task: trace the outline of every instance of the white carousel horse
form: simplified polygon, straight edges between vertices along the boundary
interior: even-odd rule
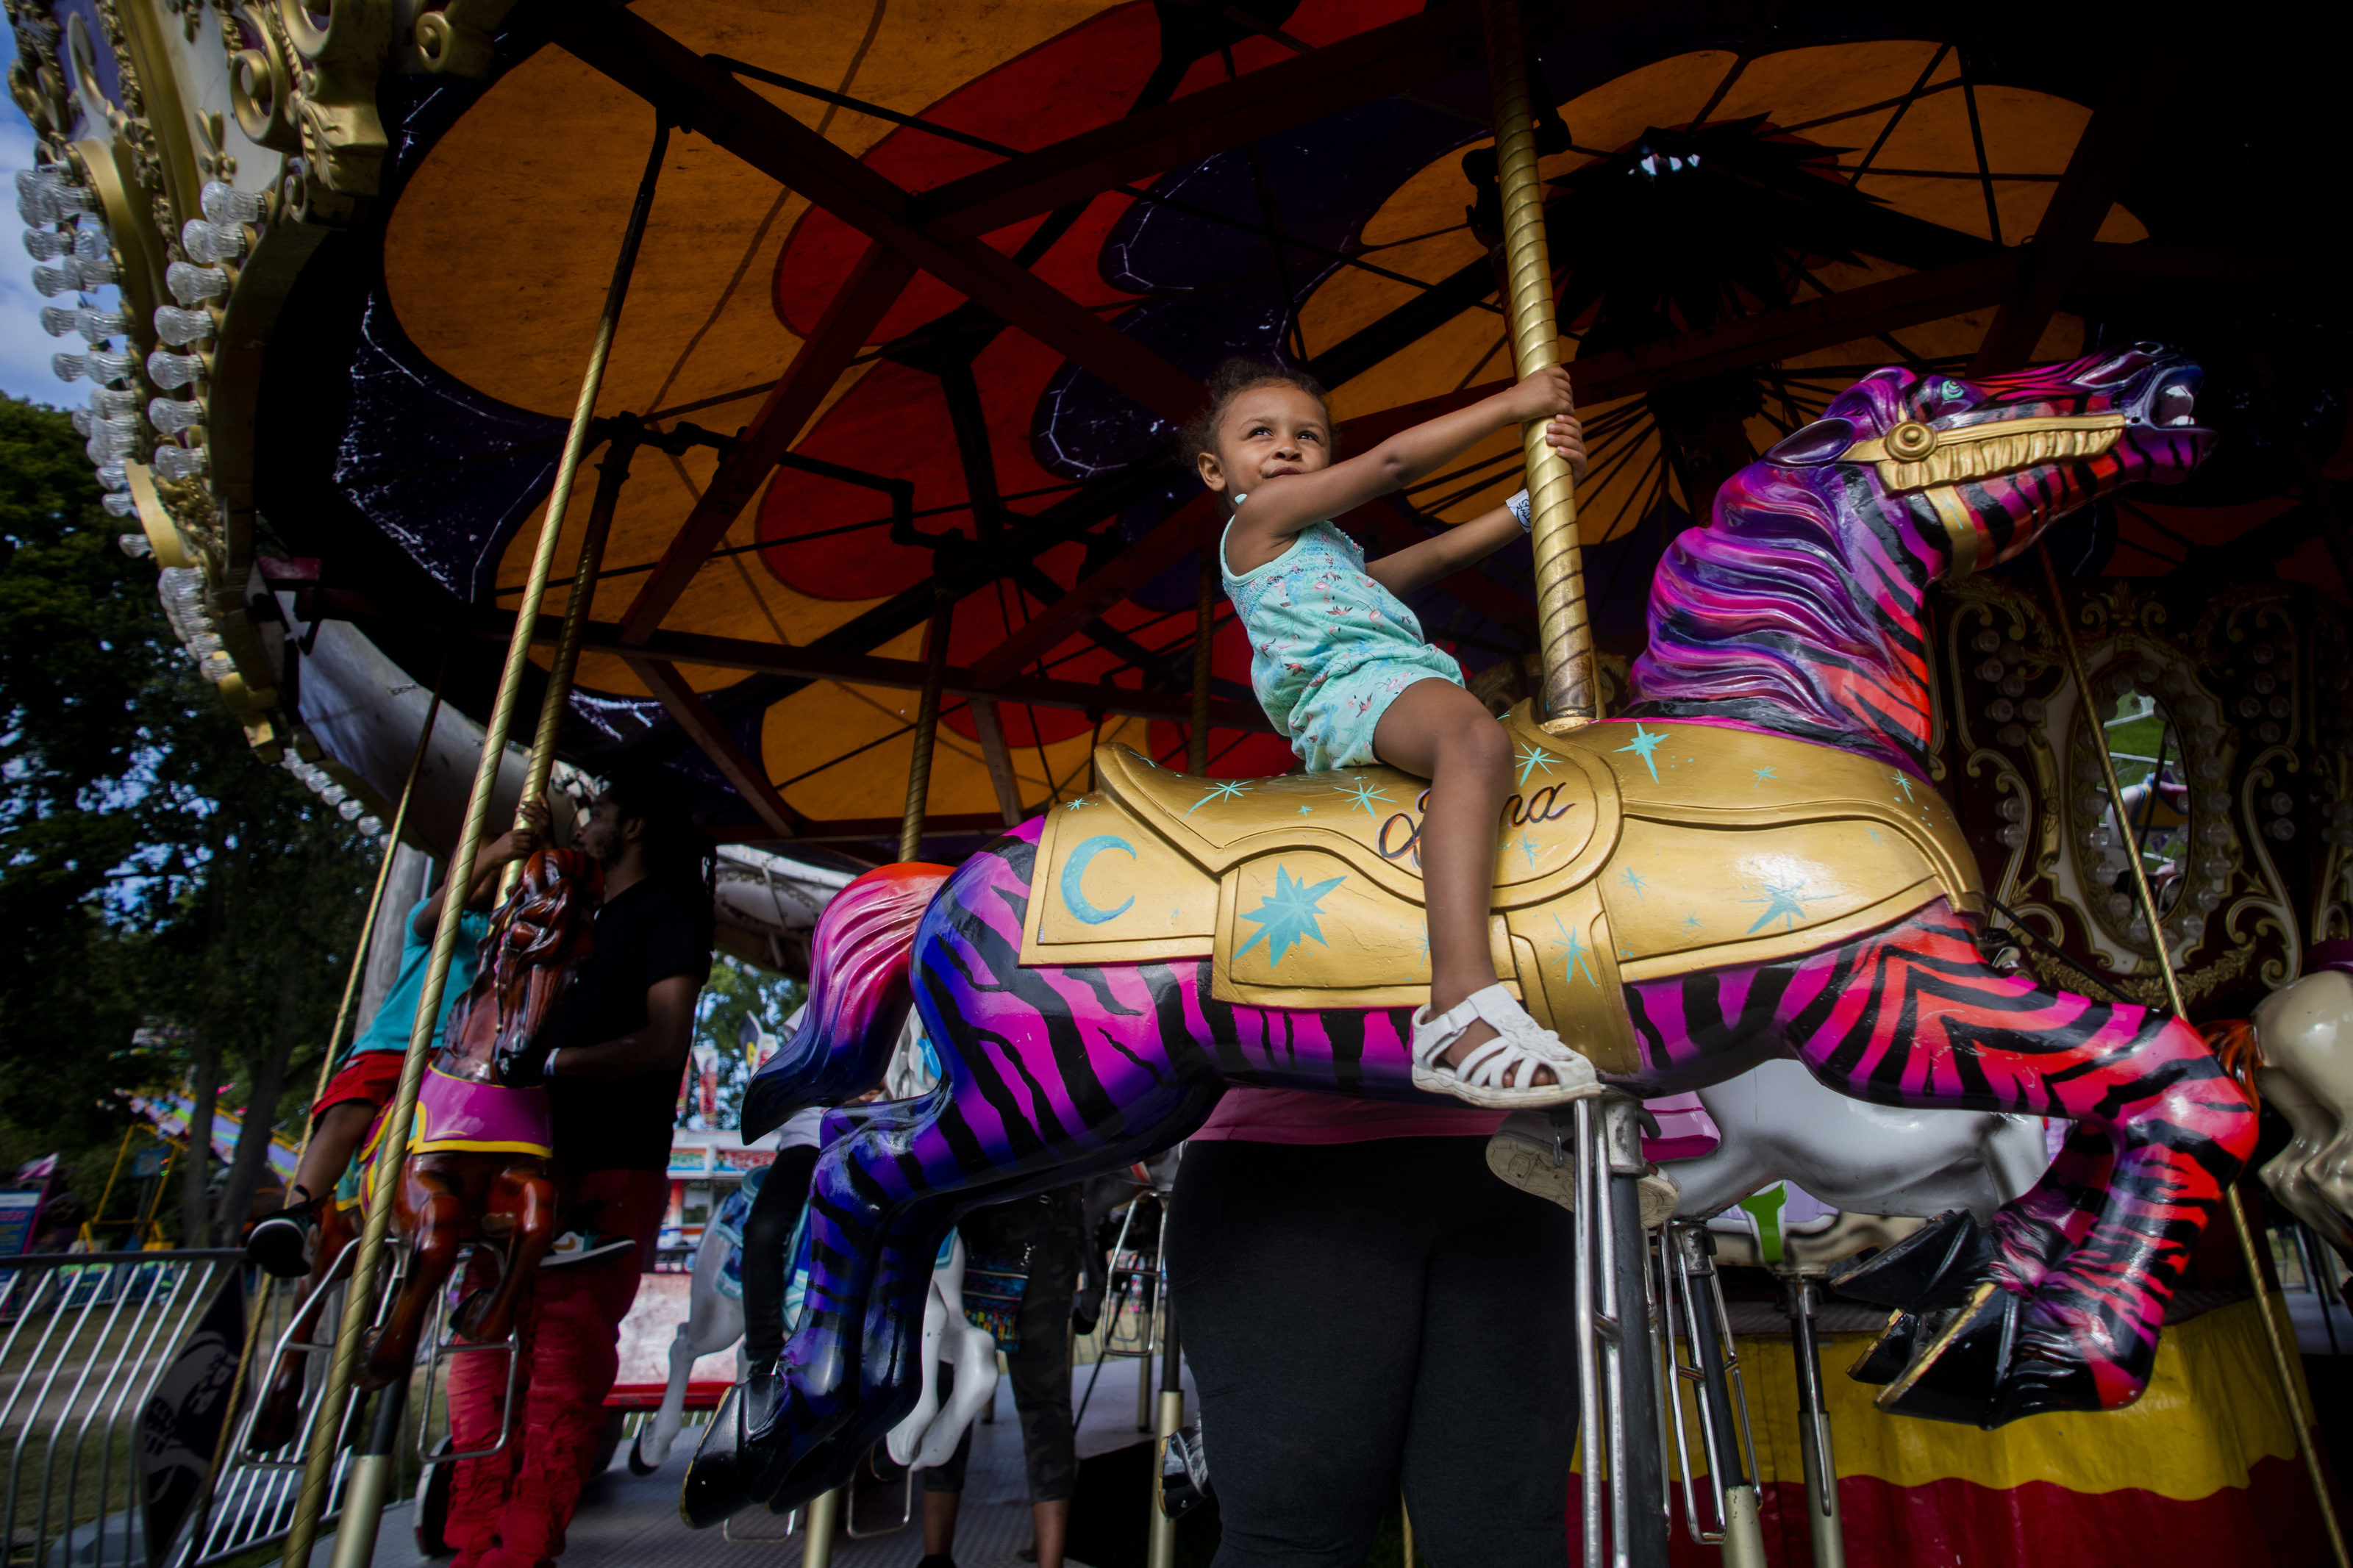
[[[960,1293],[966,1257],[961,1237],[952,1230],[944,1258],[935,1264],[924,1317],[920,1361],[922,1372],[921,1394],[913,1411],[887,1434],[886,1446],[892,1460],[912,1469],[934,1468],[949,1459],[965,1430],[993,1401],[998,1379],[996,1341],[988,1332],[971,1324],[965,1315]],[[938,1394],[938,1369],[944,1361],[955,1369],[953,1390],[944,1408]]]
[[[997,1377],[994,1339],[965,1321],[960,1295],[965,1261],[961,1239],[954,1238],[935,1269],[924,1325],[922,1402],[887,1438],[893,1458],[916,1469],[944,1463],[965,1427],[993,1397]],[[745,1326],[741,1296],[726,1289],[728,1276],[740,1277],[742,1239],[739,1225],[708,1224],[697,1248],[689,1292],[690,1316],[676,1330],[669,1352],[669,1379],[656,1416],[638,1434],[627,1460],[634,1474],[650,1474],[664,1463],[681,1428],[691,1368],[703,1356],[736,1344],[738,1382],[746,1373],[741,1346]],[[936,1075],[922,1045],[920,1031],[912,1016],[886,1073],[885,1095],[893,1100],[924,1093]],[[742,1042],[755,1071],[800,1025],[799,1010],[785,1021],[782,1036],[767,1032],[756,1018],[746,1016],[742,1024]],[[936,1393],[938,1363],[944,1359],[955,1367],[955,1387],[944,1414]],[[786,1297],[788,1323],[797,1303],[797,1290]]]
[[[742,1342],[745,1317],[740,1298],[727,1294],[720,1285],[731,1251],[740,1248],[740,1240],[727,1236],[717,1224],[708,1224],[697,1248],[689,1290],[690,1316],[677,1329],[668,1353],[669,1373],[664,1396],[652,1421],[640,1429],[627,1458],[631,1473],[648,1476],[663,1464],[681,1427],[691,1367],[701,1358]],[[739,1382],[744,1373],[739,1347],[737,1374]]]
[[[1822,1087],[1797,1062],[1773,1059],[1721,1084],[1650,1103],[1667,1124],[1662,1149],[1704,1142],[1710,1121],[1715,1146],[1684,1157],[1651,1155],[1666,1181],[1645,1180],[1643,1214],[1646,1227],[1668,1218],[1711,1219],[1719,1234],[1750,1237],[1767,1252],[1767,1228],[1803,1242],[1810,1261],[1831,1260],[1819,1255],[1829,1232],[1851,1252],[1888,1244],[1915,1227],[1900,1222],[1966,1208],[1985,1224],[2001,1204],[2031,1188],[2050,1162],[2049,1146],[2041,1119],[1999,1113],[1893,1108],[1853,1100]],[[1522,1113],[1508,1120],[1488,1151],[1491,1167],[1507,1182],[1569,1205],[1569,1171],[1553,1166],[1550,1125],[1543,1113]],[[1783,1207],[1754,1205],[1778,1189],[1785,1192]],[[1689,1113],[1695,1098],[1707,1122]]]
[[[2253,1077],[2258,1092],[2289,1121],[2294,1139],[2258,1173],[2280,1202],[2353,1263],[2353,972],[2330,966],[2316,970],[2267,996],[2255,1009],[2252,1023],[2260,1058]]]
[[[1698,1157],[1661,1163],[1683,1189],[1676,1213],[1688,1219],[1715,1215],[1780,1180],[1787,1180],[1829,1209],[1859,1214],[1926,1218],[1965,1207],[1985,1225],[2000,1205],[2030,1189],[2050,1163],[2042,1120],[2001,1113],[1894,1108],[1852,1099],[1822,1087],[1799,1063],[1777,1059],[1696,1093],[1722,1138],[1715,1149]]]

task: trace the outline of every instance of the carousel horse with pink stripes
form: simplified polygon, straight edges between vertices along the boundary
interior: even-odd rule
[[[1092,963],[1024,962],[1033,903],[1071,890],[1041,863],[1041,822],[1030,821],[955,868],[889,865],[849,885],[819,921],[804,1026],[751,1088],[744,1132],[755,1137],[800,1106],[839,1103],[874,1086],[911,1006],[944,1067],[931,1092],[841,1117],[818,1165],[809,1211],[807,1304],[785,1355],[783,1397],[741,1447],[690,1472],[683,1506],[705,1523],[753,1500],[783,1509],[834,1486],[917,1398],[912,1370],[934,1257],[959,1214],[1146,1159],[1190,1134],[1229,1086],[1264,1086],[1411,1101],[1408,1007],[1274,1006],[1235,1001],[1202,956]],[[1976,910],[1936,897],[1873,928],[1843,931],[1795,956],[1627,979],[1618,991],[1633,1065],[1603,1076],[1645,1097],[1694,1089],[1782,1057],[1838,1093],[1883,1104],[2061,1118],[2073,1129],[2042,1178],[1981,1227],[1964,1211],[1944,1216],[1848,1276],[1843,1289],[1902,1310],[1883,1347],[1908,1381],[1897,1410],[1991,1426],[2040,1412],[2113,1410],[2136,1399],[2148,1380],[2167,1302],[2255,1138],[2252,1108],[2193,1027],[2156,1012],[2046,988],[1987,962]],[[2056,520],[2128,483],[2179,481],[2211,447],[2195,416],[2200,370],[2160,345],[2145,344],[1976,381],[1890,367],[1865,377],[1725,485],[1709,525],[1682,534],[1659,567],[1629,706],[1593,743],[1641,754],[1762,732],[1842,767],[1866,758],[1910,800],[1929,795],[1929,592],[1935,582],[2015,558]],[[1293,942],[1325,942],[1305,920]]]

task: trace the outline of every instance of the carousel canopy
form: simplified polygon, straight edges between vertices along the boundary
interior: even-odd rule
[[[652,761],[690,774],[723,837],[887,858],[907,784],[929,626],[944,628],[944,700],[925,829],[939,858],[1088,785],[1091,749],[1110,739],[1181,763],[1192,720],[1203,557],[1219,521],[1168,446],[1213,366],[1235,353],[1291,359],[1327,384],[1344,447],[1487,393],[1513,374],[1499,298],[1493,125],[1478,6],[1380,0],[932,5],[896,0],[427,5],[334,7],[16,0],[16,98],[43,138],[44,168],[19,182],[26,216],[65,279],[74,397],[94,393],[92,458],[161,563],[174,623],[266,755],[290,747],[387,816],[430,689],[477,719],[487,710],[632,201],[649,180],[652,203],[537,638],[543,669],[570,595],[593,595],[559,751],[591,773]],[[2348,313],[2335,284],[2324,47],[2185,6],[2138,12],[1999,5],[1928,21],[1881,6],[1604,1],[1526,6],[1559,311],[1595,461],[1579,496],[1587,580],[1605,655],[1638,650],[1651,566],[1725,478],[1878,364],[1979,370],[2158,337],[2200,355],[2222,454],[2189,486],[2116,498],[2056,532],[2063,567],[2193,602],[2227,582],[2288,579],[2343,598],[2353,562],[2337,507]],[[1520,694],[1536,620],[1525,547],[1423,592],[1413,607],[1488,693]],[[1521,481],[1507,436],[1345,525],[1379,552],[1493,507]],[[1210,632],[1209,766],[1222,775],[1281,772],[1291,758],[1250,697],[1247,648],[1220,596]],[[572,580],[591,527],[606,535],[593,583]]]

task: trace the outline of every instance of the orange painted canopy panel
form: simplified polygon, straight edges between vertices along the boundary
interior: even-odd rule
[[[1230,353],[1289,356],[1323,375],[1342,424],[1502,380],[1511,372],[1473,174],[1488,136],[1485,74],[1472,46],[1365,68],[1380,90],[1301,77],[1322,54],[1454,24],[1409,0],[1280,0],[1227,12],[1140,4],[646,0],[629,12],[913,200],[1052,149],[1238,100],[1254,79],[1308,84],[1228,119],[1163,168],[1087,188],[977,238],[1081,311],[1196,379]],[[1034,683],[997,701],[1017,804],[1030,809],[1086,787],[1091,747],[1115,737],[1168,761],[1184,755],[1199,569],[1187,546],[1040,639],[1022,629],[1176,515],[1198,488],[1167,456],[1173,426],[1038,335],[917,269],[659,621],[661,654],[797,817],[879,835],[903,798],[925,625],[947,587],[949,666]],[[496,666],[497,641],[455,646],[438,627],[515,603],[655,119],[645,99],[570,48],[511,30],[484,83],[413,78],[385,94],[396,132],[378,212],[296,318],[307,338],[275,349],[257,448],[283,457],[263,506],[293,549],[375,601],[386,649],[413,670],[454,656],[461,695]],[[1565,331],[1575,356],[1662,342],[1894,279],[2002,257],[2042,223],[2115,66],[2088,33],[2036,50],[1788,16],[1747,56],[1754,19],[1726,8],[1629,5],[1599,27],[1534,13],[1539,77],[1562,128],[1545,156]],[[621,653],[617,629],[759,409],[869,258],[871,238],[820,180],[785,181],[702,133],[671,133],[596,415],[641,435],[617,493],[564,750],[594,771],[632,756],[664,757],[704,781],[712,816],[758,837],[760,819]],[[1585,408],[1595,463],[1579,501],[1597,625],[1619,652],[1639,647],[1649,574],[1665,541],[1703,513],[1728,440],[1759,451],[1880,363],[1966,363],[1998,301],[1956,296],[1952,310],[1666,387],[1604,384]],[[2201,197],[2136,175],[2098,226],[2097,270],[2042,331],[2042,358],[2185,320],[2179,289],[2113,283],[2158,248],[2223,243],[2197,230]],[[2194,489],[2085,520],[2062,541],[2078,572],[2167,573],[2193,547],[2226,548],[2295,505],[2272,467],[2249,463]],[[1483,569],[1497,593],[1425,592],[1414,604],[1429,634],[1475,674],[1527,647],[1528,561],[1515,549]],[[1518,484],[1516,447],[1499,437],[1397,500],[1385,539],[1461,521],[1495,506]],[[1213,771],[1279,772],[1289,752],[1251,718],[1247,648],[1218,603]],[[928,807],[974,835],[1001,813],[974,708],[951,694]],[[2300,430],[2333,454],[2343,426],[2323,374],[2281,363]],[[599,486],[591,468],[564,517],[548,614],[561,614]]]

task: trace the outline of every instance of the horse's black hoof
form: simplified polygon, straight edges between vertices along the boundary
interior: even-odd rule
[[[1949,1211],[1893,1246],[1831,1278],[1831,1288],[1852,1299],[1915,1313],[1950,1309],[1961,1305],[1988,1276],[1994,1248],[1990,1234],[1978,1226],[1967,1210]]]
[[[2058,1412],[2098,1412],[2106,1407],[2091,1368],[2073,1357],[2054,1361],[2041,1354],[2015,1353],[1994,1398],[1991,1410],[1981,1424],[1989,1430],[2025,1416]]]
[[[751,1484],[764,1467],[765,1456],[743,1447],[698,1454],[689,1465],[681,1487],[680,1515],[690,1528],[699,1530],[712,1527],[758,1501]]]
[[[1908,1363],[1873,1401],[1879,1409],[1889,1413],[1982,1427],[1992,1425],[1998,1398],[2012,1358],[2021,1299],[1986,1281],[1959,1307],[1922,1316],[1913,1332],[1914,1353]]]
[[[1910,1363],[1918,1348],[1918,1334],[1923,1320],[1917,1315],[1899,1310],[1894,1313],[1877,1339],[1849,1369],[1848,1375],[1855,1381],[1883,1386],[1894,1381]]]

